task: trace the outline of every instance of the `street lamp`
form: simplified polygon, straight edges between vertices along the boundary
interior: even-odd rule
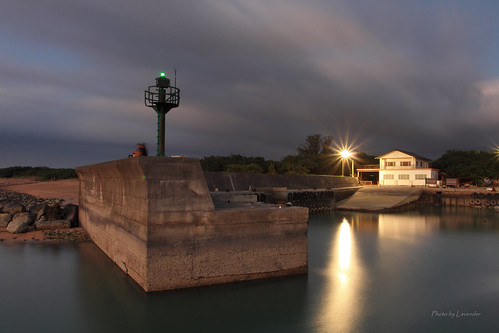
[[[342,176],[344,176],[344,161],[350,159],[352,162],[352,168],[351,177],[354,177],[354,161],[352,157],[353,154],[354,153],[348,150],[342,150],[340,153],[342,164]]]

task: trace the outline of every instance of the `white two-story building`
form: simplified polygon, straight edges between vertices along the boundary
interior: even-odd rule
[[[438,177],[438,170],[429,167],[429,159],[417,155],[413,153],[407,152],[400,150],[392,150],[392,151],[383,155],[376,157],[380,161],[379,166],[379,185],[394,185],[417,186],[424,186],[427,184],[436,184]]]

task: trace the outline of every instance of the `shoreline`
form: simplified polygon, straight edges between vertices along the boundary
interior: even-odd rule
[[[68,229],[44,230],[39,230],[29,231],[25,233],[15,234],[9,232],[4,228],[0,228],[0,243],[10,244],[15,243],[33,242],[40,243],[69,242],[86,242],[91,240],[85,230],[81,226]]]

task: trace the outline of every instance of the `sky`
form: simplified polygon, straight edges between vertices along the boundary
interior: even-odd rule
[[[335,144],[347,143],[357,150],[378,156],[396,148],[434,159],[451,149],[492,151],[499,143],[499,1],[327,0],[178,0],[84,0],[2,0],[0,20],[0,167],[26,166],[73,167],[125,158],[133,151],[137,142],[146,142],[151,156],[156,152],[157,122],[156,112],[144,105],[144,91],[163,70],[172,79],[177,70],[177,86],[181,91],[180,106],[166,114],[166,154],[194,157],[239,154],[277,160],[296,151],[309,135],[333,136]]]

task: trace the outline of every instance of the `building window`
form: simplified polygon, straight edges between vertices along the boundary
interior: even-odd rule
[[[400,166],[411,166],[411,162],[409,161],[401,161],[400,164]]]
[[[394,179],[394,175],[392,174],[385,174],[384,177],[385,180],[392,180]]]
[[[395,166],[396,165],[395,162],[386,162],[386,166]]]
[[[398,177],[399,180],[408,180],[409,178],[409,174],[399,174]]]
[[[416,174],[415,177],[415,179],[422,180],[426,179],[426,174]]]

